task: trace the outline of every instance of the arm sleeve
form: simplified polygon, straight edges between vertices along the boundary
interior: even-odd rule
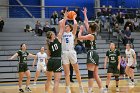
[[[17,51],[18,56],[22,55],[21,54],[21,51],[19,51],[21,50]]]
[[[28,57],[29,54],[30,53],[26,51]]]
[[[106,54],[107,58],[109,55],[109,51],[107,51]]]

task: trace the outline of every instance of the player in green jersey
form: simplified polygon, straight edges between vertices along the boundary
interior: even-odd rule
[[[98,74],[99,57],[98,53],[96,51],[96,34],[95,36],[96,32],[97,24],[93,23],[89,24],[88,21],[87,14],[87,10],[85,7],[83,10],[83,15],[84,13],[85,21],[84,19],[85,24],[88,34],[89,35],[82,36],[82,32],[84,31],[84,27],[82,25],[80,28],[79,35],[78,33],[78,38],[82,40],[87,40],[86,45],[87,43],[87,49],[88,47],[87,52],[88,50],[87,57],[87,61],[88,77],[88,93],[92,93],[93,83],[93,77],[94,77],[100,89],[100,92],[104,92],[103,91],[101,80]]]
[[[36,56],[30,53],[26,50],[26,44],[22,43],[24,44],[21,44],[20,49],[18,52],[13,55],[10,59],[11,60],[17,57],[18,57],[18,63],[19,61],[18,66],[19,80],[19,92],[24,92],[24,90],[22,88],[22,81],[25,74],[27,77],[26,86],[25,90],[28,92],[32,92],[31,91],[29,87],[30,81],[31,76],[30,71],[28,68],[27,63],[27,59],[28,55],[30,57],[36,58],[34,57]]]
[[[106,68],[106,65],[108,61],[109,63],[107,73],[106,88],[106,92],[108,89],[108,88],[112,74],[114,75],[116,82],[116,91],[119,91],[118,85],[119,83],[119,79],[120,65],[121,58],[120,53],[115,47],[115,43],[110,43],[110,48],[106,53],[106,55],[104,63],[104,68]]]
[[[59,31],[60,30],[56,38],[55,34],[51,31],[47,32],[47,34],[46,35],[49,42],[47,42],[47,46],[48,50],[47,48],[47,53],[49,57],[47,67],[47,80],[45,86],[45,93],[49,93],[49,88],[51,83],[53,71],[54,73],[54,82],[53,93],[58,93],[59,83],[61,77],[62,71],[62,67],[61,54],[62,50],[61,52],[61,39],[63,34],[64,28],[63,30],[63,26],[66,20],[66,17],[67,13],[65,13],[65,15],[64,19],[62,19],[59,23],[59,29],[60,27]]]

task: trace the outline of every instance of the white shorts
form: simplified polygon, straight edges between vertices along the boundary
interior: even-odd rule
[[[37,71],[41,71],[41,69],[44,73],[46,70],[46,64],[42,63],[37,63]]]
[[[132,63],[131,61],[127,63],[127,66],[132,66],[133,62]]]
[[[62,51],[62,60],[63,64],[71,64],[69,63],[73,64],[76,64],[77,62],[77,56],[76,51],[72,50],[73,51]]]

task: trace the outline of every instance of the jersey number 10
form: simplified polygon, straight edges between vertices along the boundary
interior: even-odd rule
[[[56,44],[55,43],[52,47],[53,52],[54,51],[58,50],[58,45]]]

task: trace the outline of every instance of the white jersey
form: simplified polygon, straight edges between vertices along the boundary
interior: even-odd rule
[[[44,64],[46,63],[45,60],[47,58],[47,54],[45,53],[41,54],[41,52],[38,52],[37,55],[38,60],[38,64],[41,64],[39,63]]]
[[[74,50],[74,41],[75,37],[72,33],[72,32],[67,33],[65,32],[63,33],[62,42],[62,51],[67,51]]]
[[[125,52],[127,59],[128,57],[128,61],[127,65],[130,66],[132,65],[134,61],[134,57],[135,51],[132,49],[129,50],[129,52],[126,48]],[[135,64],[136,64],[136,63],[135,62]]]

